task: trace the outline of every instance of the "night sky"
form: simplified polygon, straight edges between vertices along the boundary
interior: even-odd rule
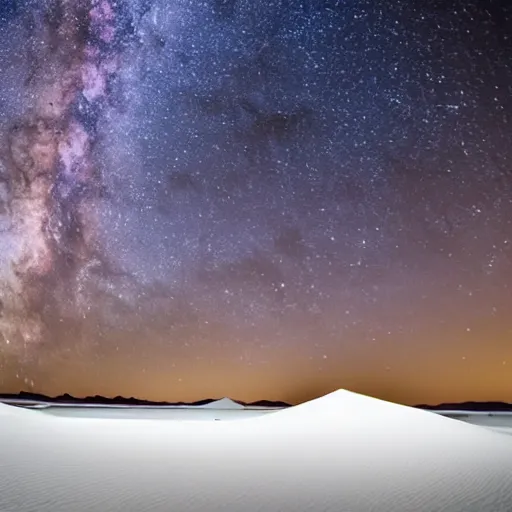
[[[512,399],[512,5],[509,1],[325,0],[1,0],[0,11],[0,391],[138,396],[158,400],[188,400],[225,396],[244,400],[279,399],[295,403],[341,387],[404,403]]]

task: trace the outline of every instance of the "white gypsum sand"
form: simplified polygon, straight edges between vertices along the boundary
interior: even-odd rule
[[[230,410],[243,410],[244,406],[226,397],[219,400],[214,401],[197,407],[205,409]]]
[[[24,410],[0,404],[0,512],[166,511],[193,512],[233,511],[388,512],[510,512],[512,501],[512,444],[509,437],[432,413],[385,402],[344,391],[338,391],[312,402],[256,418],[226,422],[73,418],[52,416],[36,410]]]

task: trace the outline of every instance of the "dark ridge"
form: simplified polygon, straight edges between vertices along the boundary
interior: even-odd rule
[[[217,401],[214,399],[205,399],[197,401],[187,404],[188,405],[197,406],[206,405],[215,401]]]
[[[429,405],[423,404],[414,406],[417,408],[428,410],[441,411],[448,411],[452,410],[459,411],[487,412],[491,411],[498,412],[512,412],[512,404],[509,403],[492,401],[488,402],[470,402],[454,403],[444,403],[436,405]]]
[[[270,407],[268,408],[275,407],[291,407],[291,405],[285,402],[279,401],[258,400],[260,401],[257,401],[245,404],[242,403],[242,405],[257,407]]]
[[[52,404],[89,405],[116,405],[139,406],[200,406],[209,404],[219,399],[212,399],[212,398],[200,400],[193,402],[176,402],[154,401],[140,399],[132,397],[128,397],[117,396],[113,398],[109,398],[99,395],[89,396],[82,398],[78,398],[66,393],[55,397],[51,397],[41,394],[23,391],[17,394],[0,394],[0,402],[3,400],[11,402],[42,402]],[[237,400],[232,400],[244,406],[275,407],[288,407],[291,405],[284,402],[263,400],[249,403]]]

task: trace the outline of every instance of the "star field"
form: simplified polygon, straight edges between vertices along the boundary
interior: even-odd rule
[[[133,395],[174,401],[228,395],[236,398],[302,400],[341,386],[408,403],[511,397],[512,327],[508,310],[512,301],[512,68],[511,7],[504,1],[401,2],[314,0],[305,1],[75,0],[12,0],[0,6],[0,135],[0,386],[7,391],[27,388],[46,393]]]

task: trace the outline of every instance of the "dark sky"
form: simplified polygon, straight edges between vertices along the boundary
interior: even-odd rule
[[[512,35],[512,5],[506,1],[489,1],[217,0],[9,0],[0,6],[0,390],[136,396],[155,399],[186,400],[225,395],[247,400],[264,398],[300,401],[341,387],[405,403],[463,400],[512,400]]]

